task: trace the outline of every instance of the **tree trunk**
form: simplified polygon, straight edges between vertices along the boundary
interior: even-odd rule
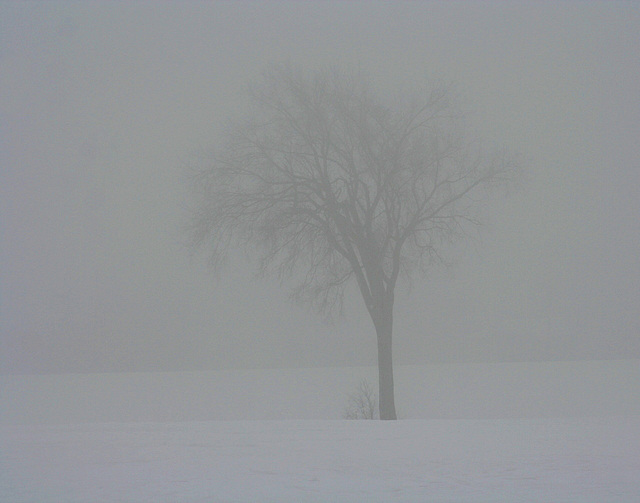
[[[379,386],[379,398],[380,420],[397,420],[395,407],[394,392],[393,369],[392,352],[393,302],[389,298],[374,321],[377,335]]]

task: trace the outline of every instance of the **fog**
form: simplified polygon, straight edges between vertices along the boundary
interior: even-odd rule
[[[375,364],[375,333],[358,293],[348,296],[346,318],[330,325],[304,307],[289,304],[287,284],[254,280],[247,264],[237,257],[219,278],[211,274],[204,256],[192,256],[184,245],[188,200],[185,171],[199,160],[198,154],[216,145],[224,120],[244,111],[243,88],[271,62],[287,60],[311,70],[331,63],[365,70],[384,91],[395,92],[426,82],[455,82],[474,129],[490,144],[506,145],[523,153],[525,182],[507,198],[489,199],[482,232],[454,251],[455,267],[435,269],[397,296],[394,333],[395,359],[398,364],[629,359],[640,359],[640,145],[640,6],[631,2],[576,3],[322,2],[240,3],[1,2],[0,7],[0,309],[1,371],[5,374],[157,371],[276,367],[358,366]]]

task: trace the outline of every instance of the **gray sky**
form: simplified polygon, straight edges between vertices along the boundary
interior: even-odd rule
[[[214,279],[203,260],[192,260],[181,244],[187,194],[182,174],[198,150],[214,146],[222,121],[243,108],[242,88],[270,62],[288,59],[309,69],[332,63],[362,67],[386,90],[410,88],[430,80],[455,81],[479,133],[488,141],[519,149],[528,160],[526,190],[492,201],[483,235],[458,252],[456,268],[417,279],[411,292],[397,297],[395,316],[395,354],[397,363],[555,359],[640,358],[640,4],[633,2],[491,3],[363,2],[217,3],[0,2],[0,286],[1,372],[36,372],[198,369],[202,368],[366,364],[375,362],[374,331],[356,293],[348,301],[347,319],[331,327],[307,310],[289,305],[286,291],[273,282],[255,282],[239,260],[221,279]]]

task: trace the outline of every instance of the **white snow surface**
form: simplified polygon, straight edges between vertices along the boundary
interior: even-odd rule
[[[640,416],[590,418],[450,420],[353,421],[333,420],[223,421],[152,423],[89,423],[46,425],[1,425],[0,501],[13,503],[82,502],[409,502],[523,502],[630,503],[640,501]]]
[[[640,503],[640,360],[617,361],[462,364],[397,367],[396,400],[401,421],[341,421],[347,395],[364,377],[375,383],[376,368],[237,370],[198,372],[0,376],[0,503],[66,503],[327,502],[423,502],[436,503],[519,502]]]

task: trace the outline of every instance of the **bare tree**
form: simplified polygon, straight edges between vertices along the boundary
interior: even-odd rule
[[[380,419],[395,419],[392,347],[394,295],[399,276],[408,278],[443,258],[443,245],[466,235],[467,224],[477,224],[474,209],[482,188],[505,180],[514,165],[514,158],[503,153],[488,155],[466,135],[462,115],[458,113],[449,90],[442,86],[422,95],[388,101],[373,93],[366,76],[335,70],[320,71],[310,76],[298,69],[287,65],[271,67],[258,84],[249,88],[253,110],[246,121],[230,125],[220,149],[213,156],[211,165],[194,178],[193,246],[207,248],[215,265],[231,250],[249,246],[255,247],[260,272],[297,279],[294,297],[309,301],[322,313],[341,311],[345,287],[354,279],[376,330],[378,355]]]

